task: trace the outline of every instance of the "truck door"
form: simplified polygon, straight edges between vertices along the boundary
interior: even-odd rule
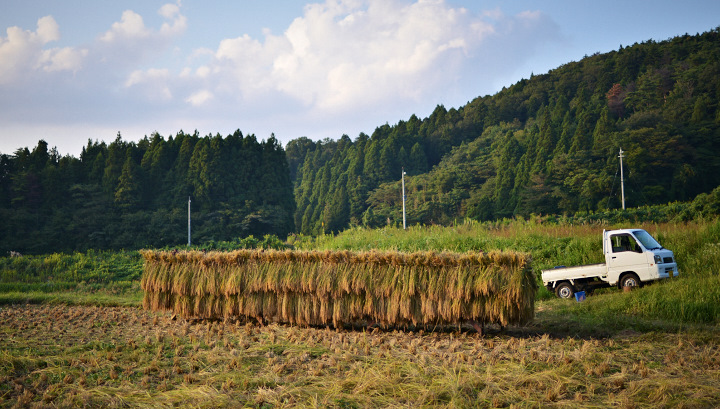
[[[628,271],[633,271],[639,276],[641,280],[645,280],[649,266],[647,255],[642,247],[631,234],[627,233],[610,234],[610,247],[607,259],[609,282],[614,285],[618,280],[621,273]]]

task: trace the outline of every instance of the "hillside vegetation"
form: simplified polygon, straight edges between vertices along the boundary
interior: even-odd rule
[[[61,156],[43,140],[32,150],[19,148],[12,156],[0,155],[0,248],[4,252],[38,253],[58,251],[84,251],[88,249],[136,249],[148,246],[159,247],[187,242],[188,198],[192,199],[193,241],[229,240],[252,235],[259,237],[268,234],[283,236],[293,230],[294,203],[285,152],[275,137],[260,142],[252,135],[243,136],[240,130],[229,136],[188,134],[181,131],[166,140],[157,133],[136,143],[123,141],[120,135],[110,144],[89,141],[79,158]]]
[[[305,234],[339,231],[351,225],[378,226],[401,223],[401,167],[406,170],[407,222],[448,224],[466,217],[481,221],[534,214],[572,214],[576,212],[620,208],[619,148],[623,148],[627,207],[633,207],[689,200],[716,187],[720,182],[720,30],[694,36],[685,35],[662,42],[649,41],[604,54],[593,55],[521,81],[492,96],[479,97],[464,106],[448,109],[439,105],[429,117],[422,120],[413,115],[408,120],[376,128],[372,134],[315,142],[302,138],[288,143],[287,154],[295,186],[295,228]]]
[[[21,148],[0,158],[0,252],[32,253],[94,249],[133,249],[181,244],[187,242],[187,200],[192,199],[193,242],[230,241],[250,235],[261,237],[271,233],[283,238],[290,232],[312,235],[340,231],[352,226],[378,227],[401,224],[400,169],[406,170],[407,218],[409,224],[449,224],[466,218],[483,221],[535,214],[575,215],[579,212],[602,212],[620,207],[619,148],[623,148],[627,206],[633,208],[694,200],[698,195],[709,194],[720,182],[720,29],[697,35],[686,35],[660,42],[650,41],[591,56],[519,82],[491,96],[482,96],[457,109],[438,106],[428,118],[413,116],[394,125],[381,125],[371,134],[315,142],[304,137],[290,141],[284,149],[273,136],[262,141],[238,131],[228,136],[178,133],[167,138],[156,133],[137,142],[124,142],[120,135],[110,144],[89,141],[79,158],[61,155],[42,140],[33,149]],[[684,209],[683,221],[698,217],[691,209]]]

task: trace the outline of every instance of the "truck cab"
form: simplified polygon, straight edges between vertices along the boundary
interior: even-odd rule
[[[642,283],[670,277],[677,275],[677,265],[672,251],[665,249],[647,232],[641,229],[620,230],[604,231],[604,250],[607,269],[607,275],[600,278],[612,286],[616,285],[620,287],[629,286],[638,286]]]
[[[610,286],[625,287],[639,286],[645,283],[679,275],[673,252],[662,247],[649,233],[641,229],[623,229],[617,230],[603,231],[603,251],[606,263],[583,266],[569,267],[562,266],[542,271],[542,279],[547,289],[562,298],[571,298],[575,292]]]

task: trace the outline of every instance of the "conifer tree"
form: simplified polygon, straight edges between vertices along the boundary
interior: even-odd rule
[[[141,196],[139,178],[139,166],[133,161],[132,148],[128,148],[125,160],[114,195],[115,202],[123,212],[131,212],[137,210],[141,202]]]

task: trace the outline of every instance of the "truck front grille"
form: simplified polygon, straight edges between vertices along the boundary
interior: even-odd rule
[[[663,259],[663,263],[673,263],[673,258],[671,257],[664,257]]]

